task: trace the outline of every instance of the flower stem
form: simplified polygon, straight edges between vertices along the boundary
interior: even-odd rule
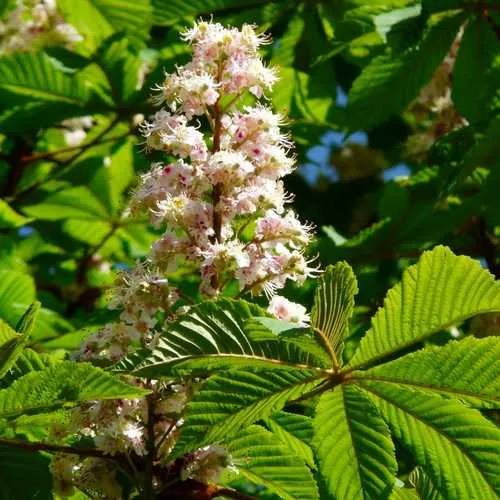
[[[156,452],[154,426],[155,422],[154,419],[154,415],[156,399],[156,394],[154,392],[146,397],[147,405],[147,427],[146,444],[148,452],[146,458],[146,464],[144,478],[143,497],[142,495],[143,500],[152,500],[156,497],[153,482],[153,471]]]

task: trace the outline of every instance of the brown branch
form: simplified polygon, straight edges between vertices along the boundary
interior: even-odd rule
[[[103,138],[107,134],[119,123],[121,117],[117,116],[109,123],[107,127],[96,136],[93,140],[82,146],[78,152],[70,158],[64,161],[57,163],[58,171],[55,175],[51,175],[34,183],[22,190],[16,193],[9,201],[15,201],[38,188],[49,181],[54,179],[66,172],[66,171],[72,164],[75,161],[81,156],[90,148],[99,143]]]
[[[84,457],[95,457],[110,460],[121,461],[124,457],[120,455],[110,456],[97,449],[89,448],[77,448],[69,446],[56,445],[40,442],[31,442],[19,440],[13,440],[2,438],[0,438],[0,445],[4,445],[14,447],[21,448],[25,450],[35,452],[44,451],[52,453],[63,453],[72,454]]]
[[[154,464],[156,455],[155,436],[155,416],[156,394],[154,392],[146,397],[147,407],[147,424],[146,447],[147,451],[144,477],[143,500],[151,500],[156,497],[153,482]]]
[[[80,145],[63,148],[57,150],[37,153],[34,153],[30,155],[21,157],[20,162],[27,164],[49,158],[52,161],[56,161],[52,157],[62,154],[83,149],[89,146],[87,144],[82,144]],[[106,143],[116,141],[128,137],[129,135],[133,135],[133,131],[131,130],[127,132],[116,136],[103,139],[98,142],[93,143],[92,146],[99,145]]]
[[[222,487],[218,487],[215,491],[212,497],[213,498],[220,496],[224,496],[230,498],[238,500],[255,500],[256,497],[245,494],[233,489]]]

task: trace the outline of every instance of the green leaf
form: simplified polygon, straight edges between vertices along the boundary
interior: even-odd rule
[[[347,117],[350,128],[354,130],[368,128],[381,122],[402,111],[418,94],[420,90],[431,78],[436,68],[442,61],[449,49],[463,21],[463,14],[455,14],[441,17],[428,27],[421,42],[399,54],[387,53],[377,57],[363,70],[361,74],[354,82],[348,97]]]
[[[472,122],[480,121],[487,114],[491,96],[489,94],[488,73],[492,66],[495,58],[499,53],[499,40],[487,20],[482,18],[478,18],[468,23],[461,41],[456,61],[453,70],[453,77],[452,98],[458,112]]]
[[[215,14],[216,12],[228,9],[236,9],[247,6],[253,6],[257,4],[265,4],[266,0],[152,0],[154,9],[154,25],[165,25],[169,26],[181,21],[181,19],[188,17],[196,18],[200,16]]]
[[[228,442],[226,446],[237,467],[238,472],[234,477],[238,479],[242,477],[259,485],[263,485],[271,492],[286,500],[311,500],[319,498],[316,484],[310,471],[301,459],[294,451],[281,442],[272,433],[257,425],[253,425],[240,433]]]
[[[62,405],[77,404],[82,401],[93,400],[142,397],[149,391],[129,385],[116,377],[90,364],[64,361],[39,371],[31,372],[13,382],[8,388],[0,391],[0,418],[17,416],[26,413],[37,413],[52,410]]]
[[[355,261],[368,255],[372,255],[384,247],[386,240],[394,226],[391,218],[385,218],[360,231],[360,232],[351,238],[347,239],[342,236],[331,226],[324,226],[322,229],[329,239],[321,242],[321,254],[327,262],[335,262],[341,259],[347,259]],[[336,247],[332,247],[332,242]]]
[[[42,101],[49,102],[53,105],[60,104],[69,104],[78,108],[86,105],[90,96],[84,85],[77,77],[68,75],[56,68],[47,55],[41,52],[19,52],[2,57],[0,61],[0,102],[9,103],[9,107],[16,104],[21,104],[36,101]]]
[[[313,445],[317,452],[321,472],[325,479],[332,497],[344,500],[387,498],[394,485],[397,466],[394,454],[394,447],[386,425],[369,399],[357,388],[351,385],[341,385],[322,395],[317,407],[313,425],[314,429]]]
[[[406,488],[400,487],[402,488],[395,487],[392,492],[390,497],[388,498],[391,500],[419,500],[420,497],[417,494],[415,489],[410,488]]]
[[[410,483],[414,486],[417,493],[418,497],[427,500],[446,500],[435,488],[430,478],[421,467],[416,467],[410,474],[408,479]]]
[[[345,262],[341,262],[333,266],[328,266],[319,281],[316,291],[313,309],[311,315],[311,327],[328,343],[335,354],[336,360],[340,359],[343,346],[343,340],[349,332],[349,322],[352,316],[354,308],[354,297],[358,291],[356,278],[351,267]]]
[[[458,402],[424,394],[419,394],[396,387],[373,382],[362,382],[362,387],[369,391],[371,396],[391,430],[392,434],[412,452],[418,464],[422,465],[429,474],[434,485],[445,498],[493,500],[498,498],[500,491],[500,480],[498,454],[500,447],[500,429],[481,415],[479,411],[468,408]]]
[[[387,36],[396,25],[403,22],[420,16],[422,7],[418,4],[399,9],[395,9],[378,15],[374,18],[374,23],[377,31],[385,42],[387,42]]]
[[[313,122],[318,122],[323,123],[327,121],[328,113],[333,103],[332,84],[331,79],[325,81],[321,76],[321,67],[316,75],[312,75],[287,67],[281,69],[279,75],[280,79],[276,84],[273,91],[272,98],[275,107],[282,113],[309,120]]]
[[[16,271],[4,270],[0,270],[0,318],[4,319],[11,325],[16,325],[23,313],[35,299],[35,285],[32,277],[23,273]]]
[[[295,345],[271,341],[267,342],[253,342],[246,332],[246,321],[250,318],[267,314],[263,309],[241,300],[222,299],[216,302],[210,301],[191,307],[188,313],[173,322],[166,325],[166,329],[153,352],[147,351],[130,356],[117,365],[117,368],[131,371],[140,376],[157,378],[174,374],[205,374],[211,371],[234,368],[269,369],[296,369],[297,365],[305,365],[312,357]]]
[[[353,373],[355,379],[378,381],[385,384],[392,384],[414,390],[439,394],[462,400],[475,407],[488,408],[500,408],[500,354],[500,339],[496,337],[478,339],[470,337],[460,341],[453,341],[441,347],[431,346],[393,361],[362,372]]]
[[[129,45],[129,41],[124,37],[122,33],[118,33],[107,39],[99,49],[97,53],[97,62],[105,73],[111,88],[114,101],[119,105],[127,103],[138,91],[139,83],[140,70],[142,63],[138,56]]]
[[[8,205],[6,201],[0,200],[0,230],[7,229],[17,228],[26,224],[29,222],[29,219],[19,214]]]
[[[85,38],[86,47],[95,48],[106,38],[113,33],[122,31],[126,33],[129,39],[135,43],[141,43],[149,38],[149,34],[152,18],[151,0],[79,0],[78,9],[75,9],[73,0],[58,0],[58,7],[64,15],[65,21],[73,25]]]
[[[305,370],[285,371],[273,371],[269,370],[255,373],[241,371],[231,371],[211,377],[194,396],[187,406],[185,414],[185,422],[182,427],[181,440],[182,445],[198,447],[204,443],[209,443],[226,439],[235,434],[245,427],[280,410],[288,401],[296,399],[313,389],[321,381],[321,377]]]
[[[0,498],[3,500],[17,500],[26,499],[49,500],[53,500],[52,489],[52,476],[49,469],[50,460],[47,456],[4,444],[0,444]]]
[[[295,54],[298,43],[302,37],[305,24],[305,21],[303,11],[303,6],[299,6],[295,14],[291,18],[288,23],[286,30],[279,40],[279,44],[273,53],[273,57],[272,62],[280,65],[281,66],[293,66],[295,59]]]
[[[40,311],[41,305],[40,301],[34,301],[29,307],[23,315],[18,322],[16,326],[16,331],[22,334],[26,337],[32,333],[34,326]]]
[[[262,342],[262,345],[269,346],[272,341],[283,344],[277,347],[277,352],[282,351],[280,357],[283,358],[283,354],[294,351],[294,345],[298,350],[297,354],[301,353],[301,361],[306,365],[324,368],[329,368],[331,364],[331,358],[322,340],[308,328],[297,328],[295,323],[279,320],[272,318],[257,317],[246,320],[245,327],[245,331],[252,342]]]
[[[36,301],[28,308],[16,325],[16,329],[21,335],[13,335],[0,346],[0,379],[2,379],[15,363],[21,355],[31,333],[39,311],[41,304]]]
[[[279,439],[283,444],[287,445],[288,449],[292,451],[296,456],[301,458],[312,469],[316,468],[313,455],[312,450],[309,444],[313,436],[312,419],[306,416],[297,414],[289,413],[282,411],[275,414],[271,417],[265,420],[266,425]]]
[[[56,363],[53,359],[46,354],[39,353],[29,348],[24,348],[12,367],[11,367],[9,371],[1,380],[0,387],[4,388],[8,386],[17,379],[31,372],[42,370]]]
[[[445,328],[482,313],[500,311],[500,285],[488,271],[482,268],[478,262],[466,256],[456,256],[447,247],[439,246],[430,251],[424,252],[417,264],[406,269],[400,282],[389,291],[382,306],[373,317],[371,327],[362,340],[349,365],[355,367],[368,364],[414,344]]]
[[[6,323],[0,320],[0,378],[1,380],[16,361],[16,357],[19,353],[19,345],[22,340],[22,336],[18,334]]]
[[[83,186],[79,186],[61,190],[55,193],[49,194],[42,202],[35,205],[23,206],[22,211],[39,219],[50,220],[58,220],[71,218],[75,218],[91,220],[100,219],[106,219],[108,214],[105,208],[97,198],[91,193],[89,189]]]
[[[454,187],[456,183],[463,183],[472,173],[476,167],[482,167],[491,168],[500,166],[500,143],[497,139],[500,132],[500,115],[492,118],[482,136],[464,157],[456,182],[450,183],[449,192]]]

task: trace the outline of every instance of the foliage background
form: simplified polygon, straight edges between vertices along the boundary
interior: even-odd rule
[[[254,23],[272,34],[274,43],[267,47],[267,59],[280,67],[281,80],[272,98],[275,106],[287,115],[300,169],[286,180],[300,218],[317,224],[317,238],[311,252],[317,254],[322,265],[345,260],[355,268],[360,288],[352,333],[344,354],[348,358],[389,288],[423,251],[443,242],[456,253],[474,256],[499,279],[500,213],[500,90],[500,8],[493,0],[481,2],[457,0],[346,0],[312,1],[204,0],[58,0],[59,9],[85,38],[71,50],[51,46],[0,56],[0,317],[14,327],[30,303],[37,297],[43,307],[30,347],[59,359],[78,348],[81,339],[113,317],[105,307],[105,295],[117,272],[144,257],[156,233],[143,221],[124,217],[125,202],[138,174],[147,170],[153,156],[145,154],[137,126],[139,114],[148,116],[155,110],[148,96],[163,74],[186,60],[187,50],[178,33],[195,18],[211,16],[226,24]],[[415,129],[415,117],[406,109],[432,77],[463,23],[467,23],[457,58],[451,92],[455,108],[469,121],[466,127],[442,135],[423,158],[408,157],[406,142]],[[66,146],[61,120],[90,115],[95,123],[80,147]],[[498,333],[497,317],[486,316],[469,323],[452,335]],[[300,289],[289,286],[284,295],[308,305],[312,303],[314,282]],[[195,294],[195,278],[181,271],[174,278],[186,293]],[[427,342],[439,344],[449,339],[450,332],[441,332]],[[401,453],[400,470],[409,472],[414,464]],[[13,2],[1,0],[0,15],[6,16]]]

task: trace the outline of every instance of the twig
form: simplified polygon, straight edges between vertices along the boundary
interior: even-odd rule
[[[147,407],[147,415],[148,419],[147,424],[146,447],[148,451],[146,458],[146,464],[144,476],[143,499],[146,500],[151,500],[155,498],[155,494],[153,482],[153,474],[156,451],[154,425],[155,424],[154,417],[156,399],[156,395],[154,392],[146,397]]]
[[[21,162],[27,164],[52,157],[57,155],[79,150],[88,147],[88,144],[80,144],[82,145],[73,146],[52,151],[36,153],[27,156],[21,157]],[[92,144],[92,146],[99,145],[110,142],[116,141],[127,137],[133,134],[132,129],[127,132],[113,137],[106,138]]]
[[[54,453],[63,453],[72,454],[84,457],[95,457],[110,460],[121,461],[123,457],[121,456],[114,456],[108,455],[98,449],[86,448],[77,448],[69,446],[56,445],[40,442],[32,442],[0,438],[0,444],[24,449],[28,451],[36,452],[43,451]]]
[[[52,180],[66,171],[67,168],[90,148],[93,146],[98,144],[104,136],[110,132],[120,121],[120,117],[118,116],[111,121],[106,128],[102,131],[90,142],[82,146],[80,150],[68,160],[58,163],[59,170],[56,175],[49,176],[34,183],[19,192],[6,201],[15,201],[36,189],[50,180]]]
[[[211,497],[213,498],[219,496],[223,496],[231,498],[238,500],[256,500],[256,497],[248,495],[232,489],[223,487],[220,487],[216,489],[215,494]]]

